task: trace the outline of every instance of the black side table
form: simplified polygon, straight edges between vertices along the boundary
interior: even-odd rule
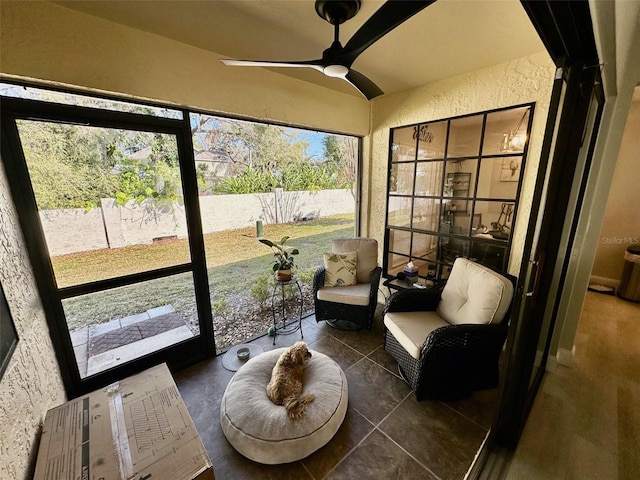
[[[303,298],[301,287],[298,280],[293,276],[290,280],[284,281],[280,281],[276,280],[274,285],[271,302],[272,303],[273,325],[274,329],[273,342],[274,346],[277,334],[283,335],[287,335],[299,330],[303,339],[302,324]],[[294,294],[300,295],[298,299],[294,298],[290,301],[299,303],[299,309],[297,318],[288,319],[286,315],[286,294],[285,287],[290,285],[296,285],[297,291],[294,289]],[[278,289],[280,292],[281,308],[275,308],[278,306],[276,300]]]
[[[402,279],[402,280],[395,277],[391,277],[383,282],[383,286],[387,287],[390,294],[392,290],[418,289],[429,290],[438,287],[439,283],[435,281],[432,281],[432,285],[420,287],[416,287],[414,284],[415,282]],[[420,280],[424,282],[424,279]]]

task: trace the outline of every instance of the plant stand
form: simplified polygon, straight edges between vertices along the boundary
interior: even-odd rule
[[[275,281],[271,299],[274,331],[273,338],[273,346],[275,344],[277,334],[283,335],[287,335],[299,330],[303,339],[302,324],[303,298],[302,290],[298,280],[294,276],[290,280],[284,281]],[[297,319],[296,317],[288,319],[286,313],[286,297],[285,286],[294,285],[298,288],[294,290],[294,298],[290,299],[293,303],[297,302],[299,307]],[[282,301],[278,306],[277,298]]]

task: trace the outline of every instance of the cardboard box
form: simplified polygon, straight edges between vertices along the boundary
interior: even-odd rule
[[[166,364],[162,364],[52,409],[46,415],[36,466],[35,480],[204,480],[214,480],[213,467],[195,427]]]

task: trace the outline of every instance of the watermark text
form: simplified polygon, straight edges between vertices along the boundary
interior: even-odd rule
[[[621,244],[640,245],[640,236],[623,236],[621,237],[602,237],[602,243],[606,245]]]

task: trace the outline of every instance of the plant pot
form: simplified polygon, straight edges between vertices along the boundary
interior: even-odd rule
[[[291,280],[292,274],[291,276],[291,271],[292,270],[289,269],[285,270],[278,270],[275,272],[275,276],[277,281],[287,281]]]

